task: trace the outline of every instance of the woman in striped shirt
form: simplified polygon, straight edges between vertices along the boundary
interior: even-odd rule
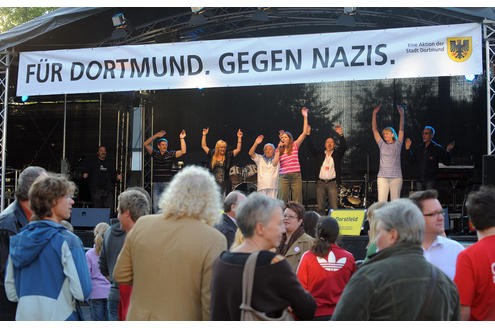
[[[298,151],[300,146],[306,137],[308,128],[308,109],[304,107],[300,110],[304,120],[302,134],[295,140],[290,132],[286,131],[281,131],[280,136],[280,142],[278,146],[278,150],[280,155],[279,163],[280,161],[278,198],[286,202],[291,200],[302,204],[302,182],[300,165],[298,155]]]

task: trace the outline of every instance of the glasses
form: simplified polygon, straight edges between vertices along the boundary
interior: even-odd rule
[[[429,216],[433,216],[444,215],[444,211],[442,210],[443,211],[438,211],[430,213],[424,213],[422,214],[426,217]]]
[[[299,218],[296,216],[285,214],[284,213],[284,218],[297,219]]]

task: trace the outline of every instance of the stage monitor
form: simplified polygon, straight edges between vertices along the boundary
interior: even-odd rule
[[[71,217],[70,221],[74,228],[87,227],[94,228],[99,222],[104,222],[109,224],[110,220],[110,208],[72,208]]]
[[[332,209],[329,215],[337,220],[339,224],[340,232],[341,236],[359,236],[361,232],[366,212],[366,209],[342,209],[334,210]]]

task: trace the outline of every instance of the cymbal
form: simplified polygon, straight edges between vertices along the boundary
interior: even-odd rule
[[[357,205],[361,203],[361,199],[357,197],[352,196],[348,196],[347,198],[350,203],[354,205]]]

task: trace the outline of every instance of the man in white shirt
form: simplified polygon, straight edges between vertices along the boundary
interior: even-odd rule
[[[408,197],[415,202],[422,212],[425,222],[425,228],[422,246],[424,251],[425,258],[440,269],[452,280],[454,280],[457,256],[460,252],[464,250],[464,246],[453,240],[445,237],[444,226],[444,211],[438,199],[438,191],[431,189],[428,190],[415,192]]]
[[[262,193],[272,198],[277,198],[279,166],[279,152],[275,150],[275,146],[270,143],[266,143],[263,148],[263,155],[255,153],[257,146],[263,142],[264,137],[263,135],[259,135],[250,149],[249,154],[251,158],[257,165],[257,191]]]

